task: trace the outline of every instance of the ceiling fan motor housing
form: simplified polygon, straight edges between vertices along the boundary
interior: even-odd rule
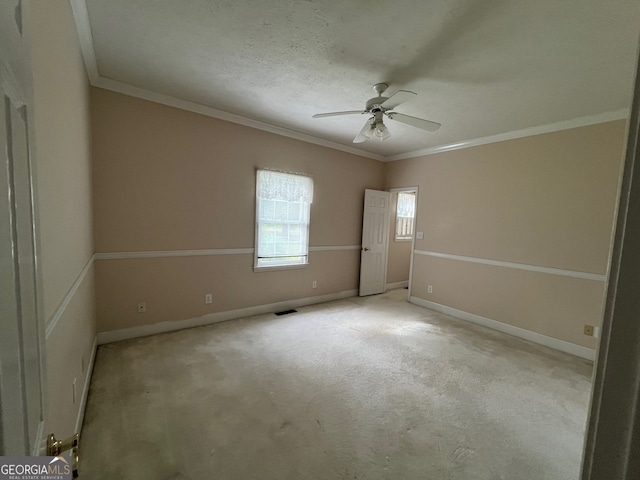
[[[393,111],[394,108],[417,95],[415,92],[404,90],[399,90],[390,97],[383,96],[388,86],[386,83],[379,83],[372,86],[377,96],[367,100],[365,110],[361,111],[357,110],[325,113],[312,115],[314,118],[329,117],[343,115],[366,114],[370,115],[364,126],[354,139],[352,143],[361,143],[368,139],[376,138],[380,140],[385,140],[391,136],[383,120],[384,115],[387,115],[390,119],[428,131],[436,131],[442,126],[438,123],[407,115],[398,113]]]
[[[387,97],[380,96],[369,99],[366,104],[366,111],[368,111],[372,113],[375,113],[379,111],[383,111],[381,104],[385,102],[388,98],[388,97]]]

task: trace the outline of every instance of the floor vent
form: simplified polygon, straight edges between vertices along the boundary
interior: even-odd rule
[[[275,312],[275,315],[280,316],[289,314],[298,312],[296,311],[298,310],[292,309],[288,310],[286,310],[279,312]]]

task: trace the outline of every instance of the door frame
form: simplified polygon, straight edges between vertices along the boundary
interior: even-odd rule
[[[417,228],[419,197],[419,186],[411,186],[409,187],[398,187],[389,189],[389,193],[408,192],[415,192],[416,198],[415,211],[414,226],[410,249],[409,274],[407,294],[407,299],[411,298],[413,268],[415,244]],[[395,225],[392,225],[391,218],[391,214],[389,217],[389,228],[388,235],[390,239],[392,231],[395,231]],[[389,259],[388,250],[390,241],[387,245],[387,264],[388,266]],[[385,273],[385,285],[387,284],[386,277],[388,274],[388,267]],[[396,206],[396,213],[397,211],[397,204]],[[395,218],[395,211],[394,216]]]
[[[598,347],[594,372],[591,401],[584,446],[581,480],[604,480],[613,478],[621,480],[637,479],[640,474],[640,336],[640,305],[637,300],[640,275],[638,264],[640,255],[640,63],[636,63],[636,73],[631,111],[627,126],[627,143],[623,170],[619,186],[614,240],[610,256],[605,307],[601,337]]]
[[[0,84],[13,103],[26,111],[27,117],[26,123],[28,148],[28,188],[30,192],[30,203],[28,207],[31,215],[30,240],[32,244],[32,257],[28,260],[33,263],[35,307],[37,331],[37,344],[40,368],[39,382],[40,390],[40,404],[41,414],[36,436],[25,455],[39,456],[45,453],[45,440],[47,405],[46,345],[43,288],[43,277],[40,259],[41,245],[39,223],[37,169],[31,68],[30,15],[30,3],[21,0],[2,6],[3,14],[12,13],[5,18],[15,19],[11,26],[3,24],[5,32],[1,37],[7,48],[4,51],[6,56],[0,56]],[[14,432],[4,432],[0,427],[0,433],[3,437],[16,434]],[[17,31],[17,20],[21,20],[21,30]],[[2,102],[2,110],[0,114],[4,115],[4,102]],[[23,396],[23,408],[27,407]],[[0,439],[2,446],[5,440]]]

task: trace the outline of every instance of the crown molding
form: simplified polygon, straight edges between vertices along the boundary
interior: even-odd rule
[[[443,152],[461,149],[493,143],[548,133],[607,122],[617,120],[628,118],[630,111],[629,109],[620,109],[618,110],[592,115],[580,117],[568,120],[530,127],[524,129],[487,136],[449,144],[437,146],[385,157],[385,161],[388,162],[425,156]]]
[[[82,54],[89,81],[93,86],[99,77],[99,74],[95,52],[93,39],[86,2],[86,0],[70,0],[73,15],[77,31]]]
[[[376,154],[360,149],[330,141],[308,134],[238,115],[201,104],[160,93],[101,76],[98,69],[86,0],[69,0],[71,5],[80,43],[81,50],[90,84],[96,87],[157,103],[223,120],[309,143],[384,162],[388,162],[418,157],[536,135],[628,118],[630,109],[622,109],[523,129],[499,134],[488,136],[387,156]]]
[[[313,144],[380,161],[385,161],[384,156],[361,150],[290,129],[270,124],[217,109],[194,102],[163,94],[104,77],[100,76],[95,80],[91,82],[93,86],[157,103],[189,111],[211,117],[294,139]]]

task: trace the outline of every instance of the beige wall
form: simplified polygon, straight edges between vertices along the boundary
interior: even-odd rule
[[[30,2],[33,66],[37,183],[44,317],[50,322],[96,249],[97,253],[253,247],[255,167],[267,167],[313,174],[316,188],[311,227],[311,246],[360,245],[363,189],[388,187],[421,186],[418,228],[426,233],[416,249],[599,274],[605,273],[624,135],[624,122],[608,123],[385,164],[375,161],[110,92],[92,88],[89,113],[89,89],[68,1]],[[73,403],[71,385],[75,378],[78,395],[82,392],[98,318],[100,331],[130,327],[358,288],[359,251],[353,250],[311,252],[309,269],[253,273],[251,254],[216,256],[98,260],[83,278],[47,339],[48,430],[63,438],[73,432],[80,399]],[[581,335],[583,323],[599,324],[604,282],[419,255],[415,259],[413,295],[580,345],[594,346],[594,340]],[[406,260],[394,262],[396,254],[406,257],[391,240],[388,283],[404,280]],[[147,312],[139,315],[134,309],[137,301],[147,301]],[[212,292],[215,303],[204,306],[203,295]],[[90,129],[93,122],[94,159],[92,166]],[[427,294],[427,285],[434,285],[434,294]]]
[[[424,239],[416,241],[416,250],[600,275],[605,275],[624,137],[624,121],[578,128],[386,164],[100,89],[91,89],[94,160],[94,233],[97,253],[253,248],[255,167],[267,167],[312,174],[316,185],[311,224],[311,246],[360,245],[363,189],[420,186],[417,229],[424,232]],[[96,282],[98,329],[104,331],[195,317],[206,314],[354,289],[358,282],[358,251],[311,252],[311,266],[303,270],[253,273],[253,254],[159,258],[101,259],[96,264]],[[594,339],[582,336],[583,324],[599,324],[605,282],[419,255],[415,259],[412,295],[583,346],[594,347]],[[410,243],[394,242],[390,233],[388,283],[407,280]],[[148,312],[136,313],[136,303],[145,300]],[[203,296],[213,292],[214,304],[204,305]],[[311,289],[312,280],[318,281],[318,289]],[[434,293],[427,294],[427,285],[433,285]]]
[[[91,192],[90,127],[88,85],[69,1],[30,1],[34,106],[35,154],[37,165],[37,195],[40,239],[40,264],[43,280],[44,317],[49,323],[93,254]],[[48,397],[47,430],[62,438],[73,433],[88,364],[95,335],[95,325],[93,295],[93,272],[91,268],[61,315],[57,325],[46,340]],[[72,396],[72,384],[76,377],[77,399],[74,405]]]
[[[625,121],[617,121],[394,162],[387,165],[387,187],[398,187],[420,184],[417,230],[424,232],[424,240],[416,240],[416,250],[605,275],[606,271],[624,141]],[[595,340],[582,334],[583,323],[600,324],[604,282],[552,275],[425,256],[415,256],[412,295],[428,300],[584,346],[595,347]],[[433,294],[427,294],[427,285],[433,285]]]
[[[314,202],[311,208],[310,246],[351,246],[360,244],[364,188],[380,189],[384,182],[384,165],[380,162],[111,92],[94,88],[91,95],[94,169],[94,227],[96,253],[178,250],[253,248],[255,226],[255,171],[258,166],[310,174],[314,179]],[[214,256],[98,260],[96,270],[98,329],[104,331],[170,320],[181,320],[204,314],[348,290],[357,288],[359,263],[358,250],[312,252],[307,269],[253,273],[253,254]],[[147,313],[136,313],[136,303],[147,302]],[[204,294],[213,292],[214,304],[204,306]],[[313,280],[318,282],[317,290],[310,288]]]
[[[411,248],[411,241],[401,240],[395,240],[396,211],[398,192],[392,192],[390,204],[391,211],[390,218],[389,241],[387,275],[386,284],[409,281]]]

